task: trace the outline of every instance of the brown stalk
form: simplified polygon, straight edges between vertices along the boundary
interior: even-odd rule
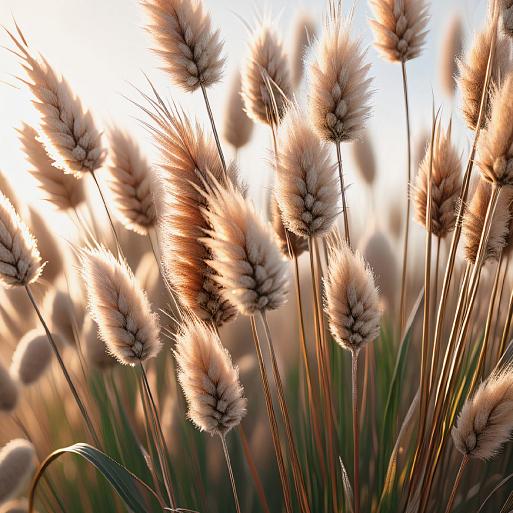
[[[258,497],[259,497],[260,504],[264,513],[270,513],[270,509],[266,499],[264,490],[253,458],[251,452],[247,438],[244,429],[240,423],[239,428],[239,433],[242,445],[243,450],[248,467],[253,479]]]
[[[438,289],[439,275],[440,263],[441,237],[436,237],[437,241],[436,247],[435,270],[433,284],[432,310],[432,314],[435,314],[436,310],[437,301],[438,295]],[[430,390],[432,385],[433,369],[433,358],[431,361],[429,384]]]
[[[497,266],[490,298],[486,321],[484,334],[477,366],[474,372],[469,390],[469,394],[472,394],[476,384],[481,375],[484,370],[486,357],[488,353],[489,347],[492,319],[494,313],[497,296],[502,260],[502,250]]]
[[[455,480],[449,500],[446,508],[445,513],[451,513],[458,488],[461,482],[462,476],[463,476],[463,472],[469,460],[469,456],[464,456],[461,463],[457,474]]]
[[[93,424],[85,406],[81,399],[68,371],[65,365],[57,345],[42,315],[29,285],[25,285],[25,290],[44,329],[49,342],[51,345],[59,365],[74,399],[78,406],[84,420],[87,428],[97,448],[101,449],[102,447],[98,436],[94,428]]]
[[[304,363],[306,375],[308,397],[311,423],[322,475],[325,482],[326,478],[326,471],[321,439],[320,430],[318,423],[318,416],[316,403],[317,399],[314,395],[312,384],[311,371],[306,342],[304,319],[304,314],[302,304],[302,297],[298,261],[297,255],[293,255],[294,271],[296,294],[296,303],[300,325],[300,339],[301,351]]]
[[[222,444],[224,454],[229,474],[235,504],[237,513],[241,513],[241,511],[237,492],[236,485],[234,477],[229,454],[227,446],[225,436],[220,434],[220,437]]]
[[[251,316],[250,320],[255,347],[264,390],[264,394],[274,447],[282,488],[285,502],[285,506],[287,513],[292,513],[292,506],[290,490],[287,474],[284,463],[281,445],[280,446],[279,434],[268,380],[261,348],[254,316]]]
[[[222,149],[218,133],[213,115],[207,93],[206,88],[202,82],[201,88],[205,104],[213,133],[219,155],[224,172],[226,173],[227,168],[224,155]]]
[[[502,334],[497,357],[497,362],[501,358],[505,350],[510,331],[513,315],[513,289],[510,295],[508,308],[507,315]]]
[[[399,324],[399,336],[401,336],[404,323],[407,282],[408,245],[409,233],[411,202],[409,191],[409,187],[411,182],[411,147],[410,118],[406,64],[403,60],[401,62],[403,89],[405,108],[407,139],[407,157],[408,161],[407,166],[407,202],[406,213],[405,234],[403,252],[400,305]]]
[[[349,221],[345,191],[342,162],[341,154],[340,141],[338,141],[335,143],[337,155],[338,168],[340,185],[343,211],[345,239],[349,247],[351,247],[351,241],[350,234]]]
[[[353,457],[354,473],[353,486],[354,508],[354,513],[360,513],[360,495],[359,472],[359,434],[358,411],[358,360],[359,350],[355,350],[351,352],[352,354],[352,411],[353,417],[352,421],[353,431]]]
[[[279,405],[283,417],[289,450],[291,457],[291,461],[295,487],[302,511],[306,513],[310,512],[310,508],[308,502],[304,480],[299,460],[290,421],[290,417],[285,397],[284,389],[277,362],[270,330],[265,311],[261,311],[261,317],[264,327],[271,359],[273,374],[277,387]]]

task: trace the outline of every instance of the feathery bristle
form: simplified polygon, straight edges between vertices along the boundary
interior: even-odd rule
[[[452,430],[452,437],[457,450],[468,457],[486,460],[493,458],[499,451],[504,443],[510,439],[513,429],[513,371],[510,366],[501,371],[494,372],[486,381],[482,383],[471,398],[467,398],[459,415],[455,426]]]
[[[168,113],[167,117],[155,115],[153,119],[160,126],[153,131],[161,153],[160,175],[162,179],[159,203],[163,207],[158,209],[160,238],[162,249],[163,266],[166,277],[177,293],[180,302],[203,320],[210,321],[219,326],[233,318],[237,312],[229,300],[222,297],[220,288],[213,278],[213,272],[205,262],[212,256],[202,240],[209,225],[202,209],[207,204],[200,191],[205,190],[204,183],[208,182],[210,174],[218,180],[224,180],[224,172],[213,140],[207,137],[198,124],[194,127],[186,117],[176,113]]]
[[[359,137],[351,144],[353,157],[356,165],[356,169],[359,173],[363,181],[369,186],[373,186],[376,176],[376,160],[374,148],[372,141],[368,132],[364,130]]]
[[[369,76],[370,65],[366,58],[366,50],[362,49],[362,45],[360,40],[351,36],[349,22],[337,17],[326,28],[314,51],[315,60],[310,67],[311,74],[309,89],[309,109],[312,123],[320,138],[327,141],[340,142],[354,140],[362,129],[370,113],[371,85],[372,80]]]
[[[405,62],[419,56],[425,43],[429,18],[428,11],[428,6],[424,0],[371,0],[370,4],[373,8],[375,20],[371,20],[371,27],[374,33],[376,46],[383,57],[393,62]]]
[[[328,317],[330,330],[338,344],[353,352],[357,352],[378,336],[380,329],[381,312],[378,293],[372,272],[367,264],[358,252],[354,253],[342,240],[336,240],[330,244],[327,275],[324,281],[325,295],[325,311]]]
[[[83,329],[81,340],[83,341],[84,353],[86,359],[90,364],[99,369],[104,370],[111,368],[117,363],[116,359],[108,352],[105,344],[98,336],[98,331],[94,322],[90,319],[86,319]]]
[[[32,167],[29,171],[39,183],[39,187],[44,194],[44,198],[60,210],[75,209],[85,201],[85,197],[84,182],[71,175],[64,173],[53,165],[54,163],[47,153],[43,143],[39,140],[39,136],[36,130],[28,124],[23,123],[21,128],[17,130],[19,135],[19,139],[26,157],[27,161]]]
[[[5,412],[10,413],[17,407],[19,393],[18,392],[18,388],[9,371],[0,363],[0,412]]]
[[[270,24],[263,23],[256,29],[249,47],[249,54],[246,61],[246,65],[242,77],[242,96],[247,114],[256,122],[267,124],[278,124],[286,111],[288,101],[291,97],[292,89],[290,80],[289,63],[281,42]]]
[[[152,181],[152,171],[148,162],[141,152],[135,140],[120,128],[113,128],[109,131],[110,147],[110,164],[109,168],[110,176],[110,186],[120,219],[125,227],[142,235],[147,235],[149,229],[156,224],[156,215],[153,195],[151,187]]]
[[[21,212],[24,207],[21,202],[13,188],[9,178],[8,178],[7,174],[0,170],[0,190],[7,198],[11,204],[17,212]]]
[[[261,311],[276,309],[284,303],[286,299],[288,280],[287,265],[278,248],[272,227],[268,224],[264,224],[251,203],[229,182],[224,186],[217,182],[212,182],[207,195],[208,207],[205,213],[212,229],[208,233],[210,237],[204,239],[207,246],[212,250],[213,258],[208,263],[217,273],[214,278],[223,288],[223,294],[231,300],[242,314],[251,315]]]
[[[435,135],[432,159],[431,163],[431,142],[427,148],[425,156],[420,165],[415,184],[414,193],[415,216],[417,221],[427,229],[426,220],[429,175],[431,170],[431,233],[440,238],[445,237],[449,231],[453,229],[456,217],[456,211],[461,185],[461,159],[451,140],[452,122],[445,133],[440,128]]]
[[[286,258],[290,258],[294,256],[299,257],[302,253],[308,249],[308,241],[303,237],[299,237],[285,227],[282,218],[282,214],[278,203],[274,195],[271,195],[270,204],[270,215],[272,224],[278,240],[279,247],[282,253]]]
[[[110,252],[103,248],[82,251],[82,276],[87,287],[89,311],[93,320],[97,323],[100,336],[106,345],[110,353],[121,363],[129,365],[136,365],[156,356],[159,352],[162,344],[159,339],[159,329],[158,316],[151,311],[151,307],[144,292],[139,286],[126,262],[118,260]]]
[[[0,451],[0,504],[12,498],[17,496],[29,480],[34,469],[34,464],[36,456],[34,447],[29,441],[22,439],[14,439],[7,443]]]
[[[202,0],[142,0],[141,4],[145,7],[151,19],[151,24],[146,28],[155,40],[158,46],[154,51],[164,62],[164,70],[169,73],[174,83],[188,92],[192,92],[202,86],[209,87],[221,80],[225,60],[222,55],[223,45],[219,30],[213,32],[210,14],[206,12]]]
[[[305,68],[305,57],[308,50],[314,42],[316,35],[316,24],[312,17],[307,12],[301,12],[297,17],[294,24],[294,33],[292,46],[291,65],[291,69],[292,85],[294,89],[298,88],[302,80]]]
[[[511,38],[513,38],[513,0],[499,0],[500,13],[502,21],[502,28],[505,34]]]
[[[446,94],[450,97],[454,96],[457,84],[458,66],[458,59],[460,58],[463,48],[463,29],[460,15],[453,15],[447,27],[444,37],[439,60],[439,71],[441,84]]]
[[[52,359],[52,348],[45,333],[37,329],[26,333],[19,342],[13,355],[10,370],[12,377],[24,385],[31,385],[40,379],[48,368]]]
[[[513,185],[513,104],[511,100],[513,96],[513,72],[509,72],[501,86],[494,91],[491,100],[491,112],[489,122],[478,142],[478,163],[483,179],[501,186],[508,185]]]
[[[492,20],[488,20],[486,27],[475,36],[472,46],[463,59],[458,62],[459,72],[458,82],[462,95],[462,110],[467,126],[474,131],[478,122],[482,96],[485,81],[492,38],[497,37],[494,57],[491,63],[491,75],[490,82],[491,86],[497,85],[499,80],[503,77],[508,66],[510,46],[506,38],[499,34]],[[481,127],[485,126],[488,117],[484,115],[482,119]],[[485,114],[490,111],[490,102],[488,102]]]
[[[24,499],[20,499],[9,501],[1,506],[0,507],[0,513],[28,513],[29,509],[28,500]]]
[[[245,112],[242,97],[242,86],[240,73],[237,71],[233,79],[230,91],[227,98],[225,115],[224,120],[224,139],[237,150],[243,147],[250,141],[253,131],[254,125],[252,121]]]
[[[105,158],[105,151],[101,145],[101,134],[96,127],[90,112],[83,109],[81,102],[73,93],[68,83],[60,77],[42,56],[33,56],[24,41],[19,41],[11,34],[11,38],[20,52],[23,68],[27,73],[28,81],[24,81],[30,89],[34,97],[34,104],[40,114],[40,127],[45,146],[55,166],[70,174],[74,174],[79,178],[83,172],[93,172],[101,166]]]
[[[0,282],[5,286],[25,286],[36,281],[40,277],[43,267],[38,249],[36,241],[25,224],[18,216],[8,199],[0,191]]]
[[[284,120],[278,144],[277,173],[275,191],[276,198],[279,204],[285,226],[297,236],[306,238],[325,235],[331,228],[338,213],[338,180],[335,166],[330,156],[330,150],[327,144],[319,139],[310,126],[307,120],[297,107],[292,106]]]
[[[234,366],[227,350],[222,346],[221,341],[215,330],[204,323],[191,317],[182,326],[176,337],[176,348],[174,352],[178,367],[178,378],[188,404],[188,416],[201,431],[224,436],[229,430],[238,425],[246,414],[246,407],[247,401],[243,394],[243,388],[240,383],[238,369]]]
[[[492,186],[487,182],[483,180],[479,180],[477,187],[473,195],[469,205],[465,210],[462,230],[465,242],[464,250],[466,259],[471,263],[475,262],[478,251],[483,229],[485,219],[491,195],[491,190]],[[501,250],[505,247],[509,231],[509,225],[511,218],[511,214],[509,206],[513,198],[511,192],[505,189],[500,195],[490,227],[489,236],[483,262],[489,259],[498,259]]]

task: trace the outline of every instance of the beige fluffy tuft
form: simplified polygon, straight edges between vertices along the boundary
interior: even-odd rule
[[[17,130],[19,135],[19,139],[26,157],[28,163],[32,166],[29,171],[37,181],[45,199],[60,210],[75,209],[85,201],[85,197],[84,182],[71,175],[64,173],[53,165],[53,160],[49,157],[43,144],[40,140],[37,132],[34,128],[24,122],[21,128]]]
[[[151,21],[147,29],[157,43],[157,48],[153,50],[164,61],[164,70],[169,73],[174,83],[188,92],[192,92],[202,86],[209,87],[221,80],[225,60],[222,55],[223,45],[219,30],[213,32],[210,14],[206,12],[202,0],[141,0],[142,4],[148,13]]]
[[[376,46],[379,52],[387,59],[394,62],[405,62],[419,56],[425,43],[429,18],[428,11],[428,6],[424,0],[370,0],[374,12],[375,20],[371,20],[371,27],[374,33]]]
[[[30,385],[36,383],[44,374],[50,365],[52,358],[53,351],[45,333],[37,329],[28,332],[21,338],[13,354],[10,370],[12,377],[24,385]]]
[[[234,366],[227,350],[222,346],[221,341],[215,330],[201,321],[189,318],[182,326],[176,337],[175,357],[178,364],[178,378],[188,403],[188,416],[201,431],[224,436],[229,430],[238,425],[246,414],[247,401],[243,394],[243,388],[240,383],[238,368]]]
[[[314,42],[316,37],[316,23],[310,14],[306,12],[300,12],[295,21],[294,26],[294,31],[292,47],[291,64],[291,70],[292,84],[295,90],[299,87],[303,77],[305,69],[305,58],[308,51]]]
[[[369,133],[365,129],[360,136],[351,145],[353,157],[356,165],[356,169],[359,173],[362,179],[369,187],[373,185],[375,181],[377,171],[375,150]]]
[[[450,97],[454,96],[457,84],[458,68],[458,60],[461,56],[463,49],[463,40],[464,36],[463,31],[461,16],[457,14],[453,15],[448,24],[444,36],[439,59],[439,71],[441,84],[446,94]]]
[[[327,144],[319,139],[297,107],[291,107],[283,123],[278,146],[278,159],[275,194],[281,210],[283,221],[288,229],[298,236],[306,238],[324,235],[330,230],[339,212],[337,204],[338,200],[338,180],[335,166],[330,156],[330,150]]]
[[[19,499],[15,500],[9,501],[1,506],[0,507],[0,513],[28,513],[29,509],[28,507],[29,505],[27,499]]]
[[[109,131],[110,143],[110,186],[121,222],[126,228],[142,235],[147,235],[149,230],[156,224],[156,215],[152,187],[152,171],[148,162],[141,152],[135,140],[123,130],[114,127]]]
[[[15,409],[18,403],[19,392],[18,388],[9,371],[5,368],[0,361],[0,412],[10,413]]]
[[[299,257],[302,253],[308,249],[308,241],[304,238],[296,235],[285,227],[282,218],[282,214],[278,203],[274,195],[271,195],[270,215],[272,224],[278,240],[278,244],[282,254],[287,258],[290,258],[294,256]]]
[[[465,210],[463,221],[463,227],[462,231],[465,243],[464,248],[466,260],[474,264],[476,259],[482,234],[485,219],[491,195],[491,185],[483,180],[479,180],[477,187],[473,195],[469,205]],[[509,226],[511,218],[511,211],[509,207],[513,197],[510,191],[506,189],[500,194],[498,202],[490,228],[487,246],[483,261],[490,259],[498,260],[501,250],[505,247],[509,233]]]
[[[434,141],[431,167],[431,141],[427,148],[424,158],[420,165],[415,184],[414,193],[415,216],[418,222],[427,229],[426,218],[429,174],[431,169],[431,233],[440,238],[445,237],[454,226],[456,217],[458,200],[461,188],[461,159],[451,140],[452,123],[450,123],[447,131],[437,130]]]
[[[250,118],[257,122],[268,124],[278,124],[285,113],[292,90],[288,60],[277,34],[269,23],[262,23],[254,32],[249,48],[249,54],[246,61],[246,65],[242,77],[242,95],[246,111]]]
[[[70,174],[74,174],[79,178],[83,172],[93,172],[102,165],[106,154],[101,145],[101,134],[96,127],[91,113],[84,110],[79,98],[75,96],[67,82],[59,76],[42,56],[33,56],[24,39],[19,40],[11,35],[12,40],[18,48],[23,67],[29,77],[26,82],[34,97],[34,104],[39,112],[41,132],[47,150],[55,166]]]
[[[513,104],[511,100],[513,96],[513,72],[509,72],[501,86],[494,91],[491,100],[491,112],[489,122],[478,142],[478,163],[483,179],[501,186],[513,185]]]
[[[219,326],[233,318],[237,312],[229,300],[221,296],[221,288],[214,279],[213,273],[206,262],[212,255],[202,239],[210,226],[203,210],[207,203],[201,192],[205,190],[205,185],[211,176],[224,181],[224,172],[213,140],[205,135],[203,131],[198,125],[194,126],[185,116],[178,113],[166,112],[166,116],[154,114],[153,119],[157,124],[153,132],[161,153],[160,175],[161,179],[158,203],[159,228],[162,251],[163,266],[167,279],[177,293],[180,302],[203,320],[210,321]]]
[[[378,336],[380,329],[381,311],[378,292],[374,282],[374,277],[368,265],[358,252],[354,253],[346,244],[337,238],[332,242],[329,249],[328,270],[324,283],[325,293],[325,311],[328,317],[330,330],[338,344],[344,348],[353,352],[357,352]]]
[[[370,88],[372,80],[369,76],[370,65],[367,61],[366,50],[362,49],[362,44],[360,40],[351,36],[349,22],[337,17],[327,25],[322,37],[318,42],[314,51],[315,59],[310,66],[309,109],[312,123],[320,138],[327,141],[340,142],[354,140],[362,129],[370,113],[370,100],[372,96]]]
[[[36,281],[40,277],[43,267],[38,249],[36,241],[26,226],[15,211],[8,199],[0,191],[0,282],[5,286],[25,286]]]
[[[231,300],[242,314],[251,315],[261,311],[276,309],[286,301],[288,278],[287,265],[278,248],[272,227],[261,219],[250,202],[230,182],[225,186],[213,181],[207,194],[208,208],[205,213],[212,229],[207,232],[210,237],[203,239],[212,252],[213,257],[208,263],[217,274],[214,278],[223,288],[224,295]]]
[[[478,121],[482,95],[484,86],[492,38],[497,37],[495,52],[492,64],[490,84],[494,87],[504,75],[509,63],[510,44],[506,38],[496,33],[496,28],[492,20],[488,20],[486,27],[476,34],[472,45],[464,57],[459,63],[459,77],[458,81],[462,96],[462,107],[463,115],[468,127],[472,130],[476,128]],[[486,125],[487,115],[482,118],[482,127]],[[487,102],[487,113],[490,109],[490,101]]]
[[[14,497],[16,497],[27,483],[33,473],[36,456],[34,447],[29,441],[22,439],[14,439],[7,443],[0,451],[0,504]]]
[[[129,365],[136,365],[156,356],[159,352],[162,344],[159,339],[159,327],[158,316],[151,311],[151,307],[145,293],[139,286],[126,262],[118,260],[108,251],[103,248],[82,251],[82,274],[88,295],[88,305],[91,316],[98,326],[100,336],[106,345],[110,353],[121,363]]]
[[[251,139],[254,126],[253,122],[245,112],[242,97],[242,86],[240,73],[237,71],[233,78],[231,88],[227,98],[226,109],[224,120],[224,139],[237,150],[245,146]]]
[[[502,445],[510,439],[513,429],[513,371],[510,366],[503,370],[492,374],[486,381],[482,383],[471,398],[467,398],[459,415],[455,426],[452,431],[453,440],[457,450],[468,457],[486,460],[493,458],[500,450]]]

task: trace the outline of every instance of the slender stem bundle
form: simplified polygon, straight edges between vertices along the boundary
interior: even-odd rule
[[[468,456],[463,456],[459,469],[457,473],[450,497],[448,501],[447,506],[444,513],[451,513],[454,503],[457,491],[461,482],[463,475],[464,470],[469,460]]]

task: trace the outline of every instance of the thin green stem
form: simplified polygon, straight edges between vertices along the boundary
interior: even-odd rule
[[[44,329],[62,372],[65,378],[69,388],[77,404],[92,438],[97,447],[101,450],[101,444],[90,417],[76,389],[64,363],[57,345],[42,315],[30,288],[29,285],[25,285],[26,292]]]
[[[359,351],[357,350],[352,352],[352,392],[353,436],[353,458],[354,474],[353,485],[354,507],[354,513],[360,513],[360,495],[359,472],[359,430],[358,407],[358,357]]]

